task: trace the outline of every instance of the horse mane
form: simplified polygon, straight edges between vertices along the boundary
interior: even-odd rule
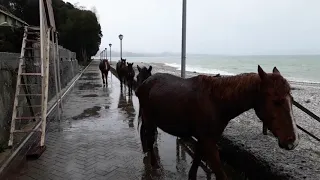
[[[198,78],[203,85],[206,91],[209,91],[209,95],[213,97],[218,98],[222,100],[234,100],[244,98],[243,95],[254,96],[261,91],[261,79],[257,73],[243,73],[234,76],[216,77],[203,75],[199,75]],[[290,93],[290,86],[287,80],[280,75],[272,73],[268,73],[268,77],[271,81],[273,88],[277,90],[277,96],[284,96]]]
[[[258,74],[256,73],[243,73],[238,75],[232,76],[216,77],[203,75],[199,75],[198,77],[200,84],[202,84],[205,91],[208,91],[210,96],[216,98],[218,98],[222,100],[228,100],[241,98],[241,96],[245,93],[250,93],[250,95],[255,95],[251,93],[254,92],[258,92],[260,89],[261,80]]]

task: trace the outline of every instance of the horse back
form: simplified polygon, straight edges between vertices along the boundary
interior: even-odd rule
[[[170,103],[170,101],[174,101],[178,104],[175,105],[183,105],[187,100],[191,101],[195,101],[198,96],[197,93],[198,93],[197,88],[194,83],[194,79],[192,78],[185,79],[166,73],[156,73],[147,79],[137,88],[136,93],[137,97],[145,100],[149,102],[150,101],[160,104]]]

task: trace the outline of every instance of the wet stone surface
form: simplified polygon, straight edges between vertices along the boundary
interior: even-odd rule
[[[99,75],[98,70],[98,62],[93,62],[84,74],[79,80],[68,96],[67,101],[64,105],[63,117],[61,122],[51,122],[49,132],[47,135],[46,143],[47,149],[38,160],[28,161],[17,178],[22,180],[33,179],[39,180],[54,179],[69,179],[82,180],[97,179],[112,180],[133,179],[131,180],[142,179],[148,180],[151,179],[175,179],[180,180],[187,179],[188,171],[191,165],[191,158],[176,140],[176,138],[161,131],[159,131],[156,151],[160,165],[160,169],[152,169],[147,161],[147,157],[143,154],[137,129],[138,99],[134,96],[129,98],[126,87],[121,92],[119,82],[115,76],[109,74],[107,87],[102,87],[102,79],[96,80]],[[198,174],[198,180],[207,179],[206,173],[199,167]],[[228,171],[232,179],[243,179],[236,176],[230,171]],[[210,179],[215,179],[213,174]]]

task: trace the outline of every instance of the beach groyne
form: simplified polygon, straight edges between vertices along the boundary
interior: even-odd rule
[[[279,148],[277,141],[269,131],[267,136],[262,134],[262,124],[255,114],[253,110],[249,110],[230,121],[219,143],[220,155],[226,162],[239,171],[244,172],[249,179],[257,179],[261,180],[274,179],[305,179],[316,180],[320,179],[320,151],[319,142],[311,138],[303,132],[299,131],[301,139],[298,147],[292,151],[287,151]],[[306,83],[298,83],[290,82],[293,88],[292,93],[295,100],[318,115],[320,110],[316,108],[320,106],[320,87]],[[294,106],[294,116],[298,124],[319,137],[320,137],[320,124],[299,109]],[[148,64],[135,62],[134,64],[136,75],[138,72],[135,65],[144,66],[153,65],[152,74],[159,72],[167,72],[179,76],[180,72],[173,68],[160,63],[152,63]],[[187,77],[195,76],[199,73],[193,72],[186,72]],[[111,65],[115,68],[115,62]]]

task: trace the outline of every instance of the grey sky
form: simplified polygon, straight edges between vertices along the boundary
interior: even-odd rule
[[[187,53],[227,54],[283,54],[320,53],[320,13],[319,9],[320,5],[320,0],[188,0],[187,21]],[[124,34],[123,45],[124,51],[141,52],[180,52],[181,48],[181,24],[182,0],[64,0],[73,3],[79,2],[78,6],[84,6],[90,9],[94,6],[97,10],[103,33],[103,36],[101,48],[106,47],[110,41],[113,45],[113,50],[119,50],[119,46],[118,33]]]

